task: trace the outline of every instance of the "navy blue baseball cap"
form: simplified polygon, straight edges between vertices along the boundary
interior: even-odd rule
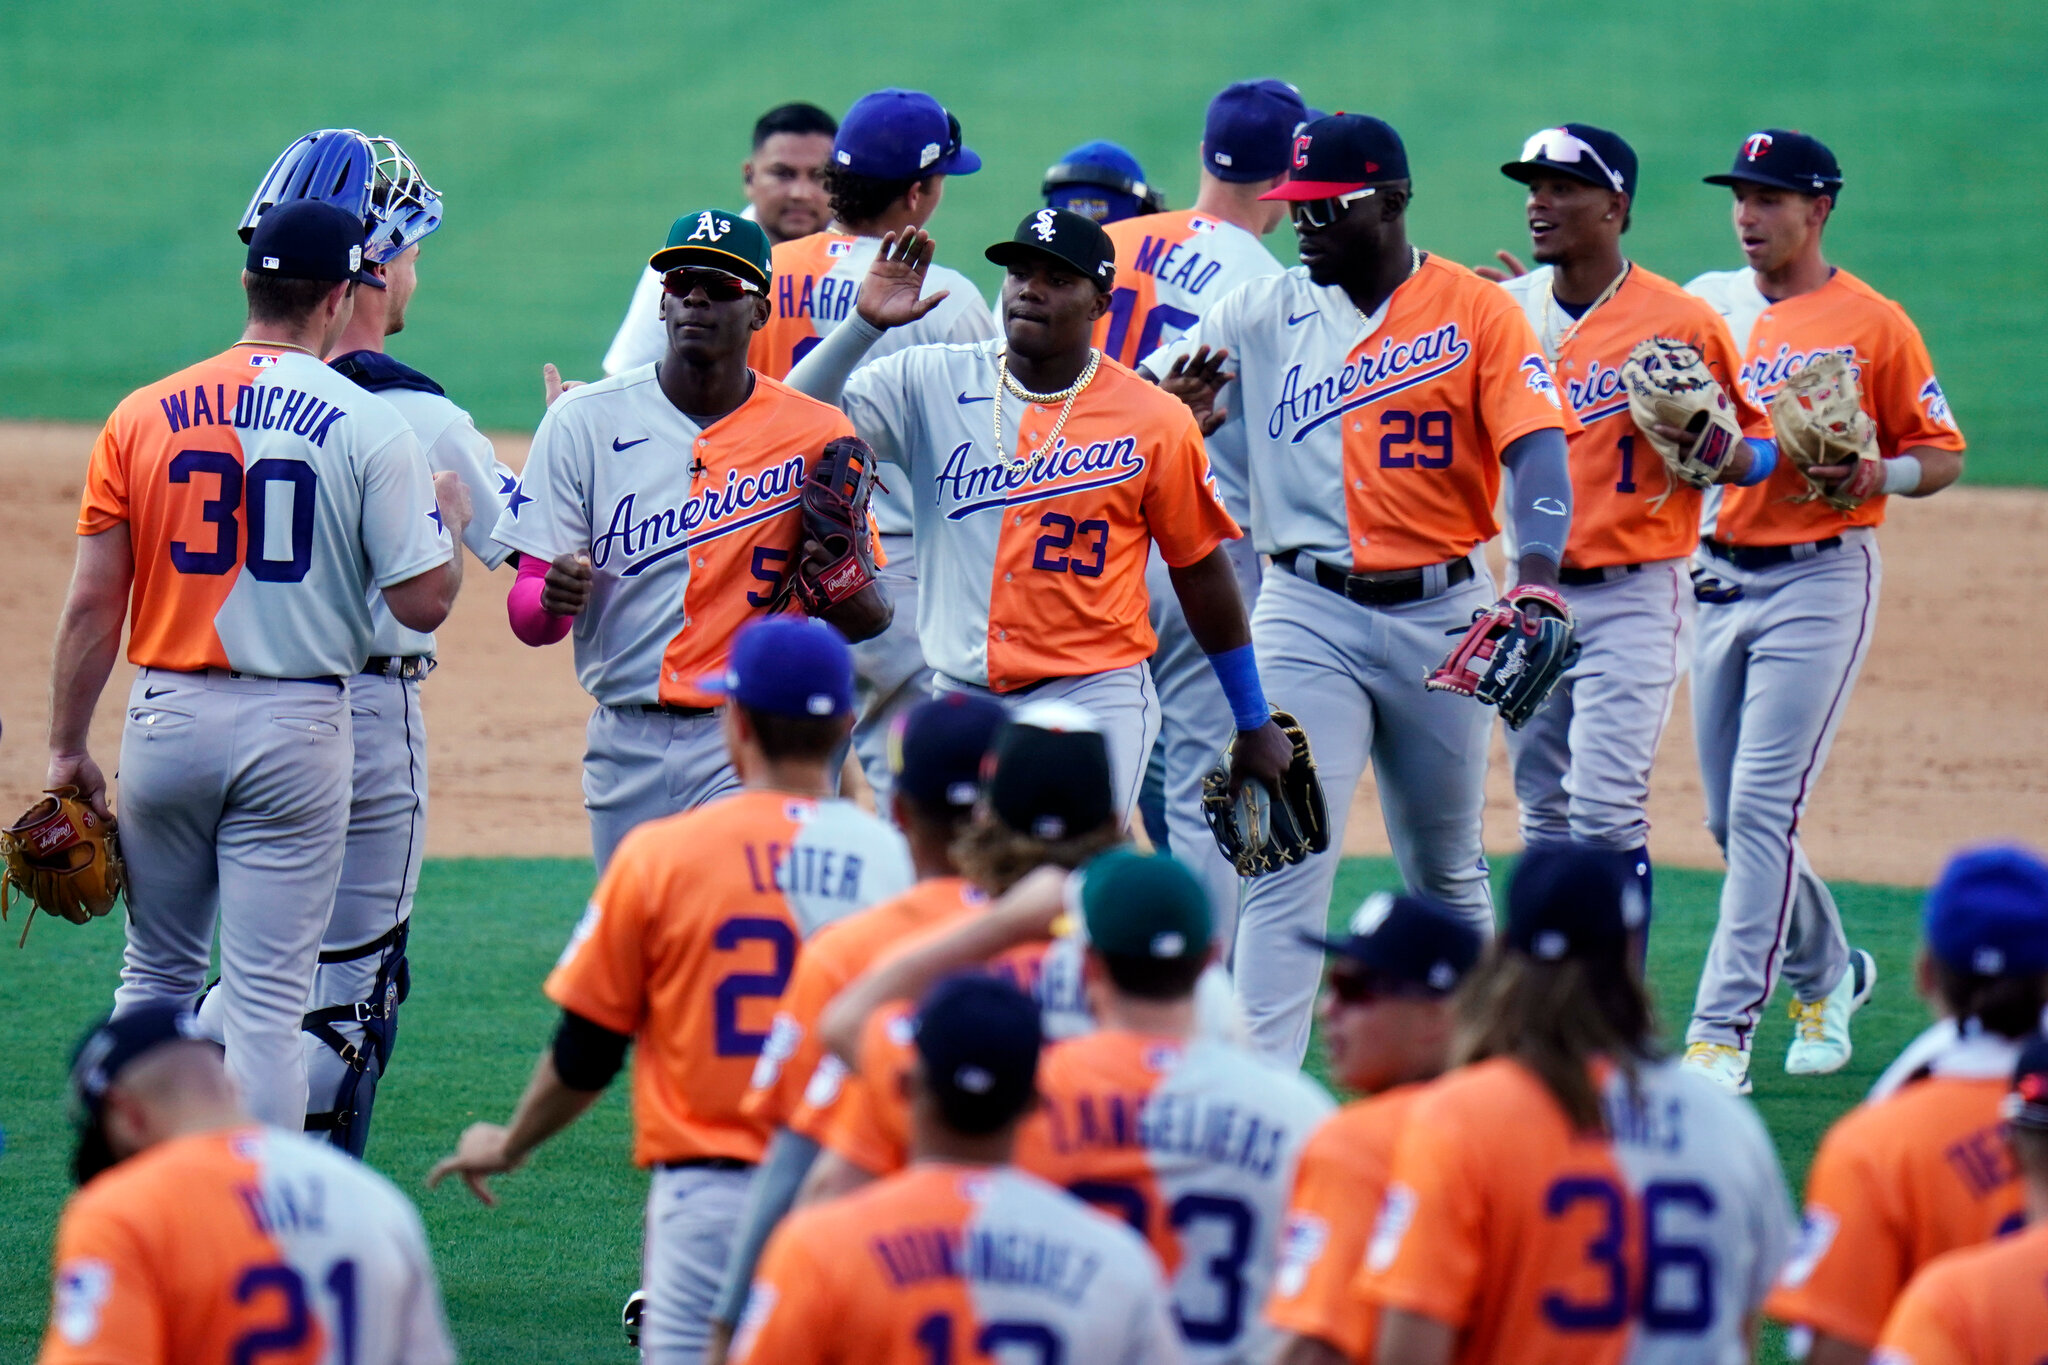
[[[209,1041],[190,1005],[149,1004],[101,1022],[85,1035],[74,1054],[71,1076],[71,1095],[76,1117],[96,1125],[101,1117],[106,1094],[126,1067],[160,1046],[179,1041]]]
[[[1934,957],[1955,971],[1990,977],[2048,972],[2048,863],[2032,850],[2016,845],[1993,845],[1961,851],[1950,860],[1929,892],[1925,903],[1924,932]]]
[[[1203,168],[1226,182],[1247,183],[1271,178],[1288,170],[1295,134],[1309,114],[1303,98],[1293,85],[1274,78],[1232,83],[1213,98],[1207,109],[1202,147]]]
[[[882,180],[905,180],[941,174],[964,175],[981,169],[981,157],[962,144],[960,122],[927,93],[889,87],[860,97],[845,116],[834,142],[833,163],[855,174]]]
[[[1084,143],[1068,151],[1045,174],[1041,190],[1048,206],[1068,210],[1106,224],[1141,214],[1159,212],[1164,208],[1163,192],[1147,184],[1142,166],[1132,152],[1113,142],[1099,140]]]
[[[1509,178],[1527,184],[1542,175],[1563,175],[1609,190],[1622,192],[1634,198],[1638,165],[1636,154],[1626,141],[1613,132],[1586,124],[1566,123],[1538,131],[1525,141],[1520,159],[1503,165],[1500,170]]]
[[[998,739],[984,780],[984,797],[993,815],[1007,828],[1047,842],[1086,835],[1115,818],[1111,771],[1106,740],[1099,721],[1086,709],[1065,700],[1049,699],[1019,707]]]
[[[1608,958],[1623,955],[1631,937],[1647,924],[1647,907],[1628,855],[1572,842],[1532,845],[1521,857],[1510,880],[1505,940],[1511,947],[1541,961]]]
[[[1479,959],[1486,940],[1479,930],[1449,907],[1426,897],[1380,891],[1368,896],[1350,920],[1344,935],[1329,937],[1302,934],[1304,941],[1371,973],[1418,989],[1423,993],[1440,996],[1452,992]]]
[[[1844,179],[1834,153],[1817,139],[1794,130],[1764,129],[1745,137],[1729,173],[1704,177],[1704,183],[1726,186],[1749,182],[1816,196],[1838,197]]]
[[[335,205],[320,200],[302,199],[278,204],[263,215],[250,236],[245,268],[254,275],[316,281],[367,283],[382,288],[382,281],[364,268],[365,225],[361,219]]]
[[[724,672],[699,678],[697,684],[702,690],[731,699],[750,711],[794,717],[846,716],[854,710],[854,677],[851,650],[836,628],[816,618],[779,615],[752,620],[735,635]]]
[[[1014,1121],[1030,1107],[1036,1093],[1035,1076],[1043,1039],[1038,1004],[1006,979],[985,971],[966,971],[942,979],[922,998],[913,1020],[913,1041],[922,1066],[923,1082],[949,1128],[966,1135],[988,1134]]]
[[[1404,145],[1391,125],[1369,116],[1340,112],[1305,124],[1293,138],[1289,180],[1260,196],[1264,200],[1309,201],[1349,194],[1371,185],[1406,180],[1409,174]]]
[[[981,771],[1009,714],[1001,704],[989,698],[963,693],[949,693],[920,703],[895,717],[889,732],[888,759],[896,786],[932,813],[963,812],[972,808],[979,796]]]

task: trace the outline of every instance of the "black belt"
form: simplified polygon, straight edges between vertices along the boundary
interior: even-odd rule
[[[434,669],[435,663],[433,656],[369,656],[361,670],[363,674],[384,677],[395,677],[409,681],[423,679]]]
[[[199,671],[201,675],[216,673],[223,673],[231,679],[288,683],[339,685],[346,680],[338,675],[321,675],[298,677],[279,677],[231,670],[209,669]]]
[[[1630,564],[1589,568],[1561,568],[1558,573],[1559,583],[1566,586],[1592,586],[1614,581],[1632,575],[1639,574],[1644,567],[1640,562]]]
[[[664,1170],[702,1170],[732,1172],[742,1172],[754,1170],[755,1163],[729,1157],[697,1157],[656,1163],[658,1168]]]
[[[683,719],[695,719],[713,716],[717,713],[718,707],[690,707],[664,703],[638,704],[629,708],[648,715],[660,715]]]
[[[1804,559],[1841,547],[1844,542],[1841,536],[1833,536],[1818,541],[1790,545],[1757,547],[1732,545],[1712,539],[1703,542],[1709,553],[1745,571],[1757,571]]]
[[[1358,604],[1370,606],[1392,606],[1421,600],[1425,597],[1426,569],[1418,569],[1371,575],[1348,574],[1312,558],[1317,584]],[[1471,580],[1476,572],[1468,555],[1445,563],[1445,590]],[[1293,574],[1300,551],[1290,550],[1275,556],[1275,562]]]

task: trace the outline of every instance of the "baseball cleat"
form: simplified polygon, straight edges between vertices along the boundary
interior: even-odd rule
[[[1750,1056],[1748,1050],[1729,1045],[1702,1041],[1689,1044],[1682,1060],[1682,1065],[1701,1074],[1730,1093],[1747,1096],[1752,1089],[1749,1073]]]
[[[1841,1069],[1852,1058],[1849,1022],[1854,1013],[1867,1001],[1875,985],[1877,970],[1873,955],[1862,949],[1851,949],[1849,964],[1835,987],[1818,1002],[1791,1001],[1789,1012],[1796,1034],[1786,1056],[1785,1069],[1791,1075],[1828,1075]]]
[[[647,1301],[645,1288],[635,1289],[624,1303],[621,1314],[621,1324],[629,1346],[638,1347],[642,1323]]]

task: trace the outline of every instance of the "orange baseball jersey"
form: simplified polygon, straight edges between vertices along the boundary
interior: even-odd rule
[[[1679,340],[1696,348],[1736,408],[1736,418],[1746,436],[1770,438],[1769,416],[1749,400],[1736,380],[1741,358],[1725,321],[1704,301],[1639,265],[1632,265],[1612,296],[1575,321],[1552,298],[1553,267],[1544,266],[1502,284],[1521,306],[1554,365],[1557,382],[1583,429],[1568,441],[1574,500],[1564,563],[1572,568],[1593,568],[1689,557],[1697,546],[1702,494],[1669,474],[1654,448],[1633,422],[1619,372],[1636,345],[1655,336]]]
[[[1802,1238],[1766,1308],[1771,1316],[1868,1348],[1876,1342],[1888,1311],[1915,1271],[1945,1252],[1983,1242],[2023,1224],[2023,1187],[2001,1134],[2000,1103],[2010,1084],[2002,1078],[1977,1079],[1936,1075],[1914,1082],[1884,1099],[1863,1104],[1839,1120],[1824,1138],[1810,1169]]]
[[[1611,1068],[1601,1084],[1609,1134],[1577,1132],[1535,1075],[1510,1059],[1491,1059],[1435,1081],[1414,1101],[1396,1142],[1385,1199],[1367,1249],[1358,1285],[1382,1314],[1395,1308],[1446,1324],[1457,1330],[1456,1362],[1514,1361],[1519,1365],[1658,1365],[1746,1359],[1751,1321],[1790,1242],[1790,1210],[1769,1138],[1749,1105],[1672,1061],[1643,1066],[1634,1080]]]
[[[1744,397],[1765,409],[1785,380],[1817,355],[1836,351],[1847,358],[1857,379],[1862,406],[1874,421],[1880,455],[1889,458],[1917,445],[1962,452],[1964,444],[1920,333],[1902,308],[1845,270],[1838,268],[1819,290],[1769,304],[1752,327],[1738,379]],[[1713,537],[1736,545],[1767,546],[1822,540],[1848,527],[1881,525],[1887,500],[1880,495],[1845,513],[1819,500],[1794,502],[1811,487],[1789,461],[1782,461],[1769,478],[1753,488],[1726,488]]]
[[[172,1139],[129,1159],[92,1180],[68,1202],[57,1231],[53,1307],[38,1360],[44,1365],[203,1365],[259,1361],[266,1365],[433,1365],[455,1361],[423,1228],[414,1208],[387,1179],[329,1146],[274,1129],[251,1126]]]
[[[1229,349],[1241,392],[1218,437],[1247,443],[1254,542],[1262,553],[1304,550],[1319,560],[1360,573],[1412,569],[1462,556],[1500,531],[1495,512],[1501,480],[1500,454],[1517,438],[1543,429],[1577,432],[1577,420],[1562,408],[1549,364],[1521,311],[1504,292],[1470,271],[1431,253],[1372,318],[1363,317],[1343,288],[1316,286],[1302,268],[1249,282],[1222,300],[1175,344],[1143,363],[1155,375],[1202,345]]]
[[[544,991],[556,1004],[609,1030],[636,1036],[633,1064],[634,1160],[643,1166],[709,1156],[758,1161],[772,1126],[742,1111],[742,1099],[798,956],[798,943],[821,926],[907,888],[913,879],[907,851],[895,831],[845,800],[820,801],[767,790],[747,790],[684,813],[642,824],[620,844]]]
[[[1153,543],[1174,568],[1192,564],[1241,532],[1218,498],[1198,427],[1185,406],[1116,362],[1105,359],[1054,438],[1062,406],[1030,404],[996,389],[997,341],[976,345],[916,346],[865,364],[846,381],[841,404],[881,459],[902,466],[911,490],[920,574],[918,633],[929,665],[952,678],[1006,692],[1046,679],[1108,672],[1147,658],[1155,647],[1144,574]],[[995,450],[995,413],[1001,413],[1003,450]]]
[[[2040,1365],[2048,1356],[2048,1225],[2036,1225],[1996,1242],[1943,1254],[1915,1276],[1885,1322],[1872,1365]]]
[[[1371,1226],[1371,1212],[1381,1207],[1396,1139],[1422,1087],[1410,1084],[1345,1106],[1316,1129],[1301,1153],[1272,1289],[1265,1308],[1268,1321],[1281,1330],[1325,1342],[1359,1365],[1372,1365],[1377,1316],[1372,1304],[1359,1294],[1357,1282]]]
[[[441,524],[429,468],[412,430],[390,405],[296,348],[240,344],[124,398],[108,420],[92,452],[76,531],[87,537],[127,524],[134,557],[129,658],[136,665],[181,671],[223,668],[268,677],[348,676],[360,671],[373,643],[369,593],[416,577],[451,559],[456,548]]]
[[[598,703],[610,706],[655,703],[708,707],[720,699],[698,689],[697,679],[723,670],[731,638],[744,623],[765,613],[801,550],[801,488],[810,466],[828,442],[853,431],[842,414],[760,374],[742,406],[702,429],[663,395],[651,366],[569,390],[550,407],[538,430],[520,484],[525,500],[508,503],[492,536],[500,543],[543,560],[581,551],[589,556],[593,573],[590,603],[575,619],[574,648],[579,681]]]
[[[734,1338],[731,1359],[741,1365],[940,1365],[1033,1361],[1041,1365],[1169,1365],[1182,1359],[1158,1264],[1134,1233],[1018,1169],[925,1162],[841,1199],[794,1212],[769,1240]]]
[[[1104,226],[1115,251],[1117,274],[1109,312],[1097,322],[1093,342],[1105,355],[1133,367],[1163,345],[1171,344],[1211,306],[1247,280],[1280,273],[1282,268],[1258,237],[1241,227],[1189,210],[1137,216]]]

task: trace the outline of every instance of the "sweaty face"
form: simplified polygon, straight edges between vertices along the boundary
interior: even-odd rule
[[[701,286],[682,296],[664,291],[660,307],[670,356],[705,362],[732,356],[744,358],[753,332],[766,323],[770,304],[765,295],[747,293],[729,302],[712,301]]]
[[[1797,257],[1826,218],[1821,199],[1782,189],[1749,183],[1734,185],[1733,220],[1738,240],[1751,268],[1767,273],[1783,267]]]
[[[781,133],[769,136],[742,167],[746,196],[755,208],[755,217],[773,244],[815,233],[825,227],[829,217],[829,202],[824,187],[824,172],[832,151],[832,139],[826,135]]]
[[[1293,216],[1299,247],[1299,258],[1313,282],[1320,286],[1339,285],[1364,260],[1377,259],[1383,213],[1383,198],[1379,192],[1351,203],[1325,227],[1310,226],[1299,212]]]
[[[419,245],[414,244],[384,266],[383,276],[385,283],[386,335],[395,335],[404,328],[406,308],[417,286],[417,263],[420,251]]]
[[[1569,176],[1544,176],[1531,181],[1525,208],[1535,262],[1557,264],[1585,255],[1592,248],[1618,234],[1622,219],[1618,195]]]
[[[1009,265],[1001,294],[1002,319],[1009,349],[1032,359],[1056,357],[1087,346],[1096,320],[1107,308],[1107,298],[1093,282],[1072,268],[1048,259]]]

